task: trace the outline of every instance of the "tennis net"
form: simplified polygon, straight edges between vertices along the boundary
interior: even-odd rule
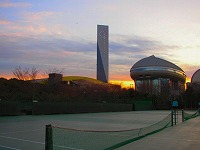
[[[194,118],[200,115],[200,109],[198,109],[195,113],[191,114],[189,113],[185,113],[187,112],[183,111],[183,116],[182,116],[184,121]]]
[[[170,114],[162,120],[152,125],[142,128],[126,130],[114,131],[100,131],[86,130],[82,130],[72,129],[54,126],[48,125],[46,127],[46,150],[99,150],[111,150],[117,148],[134,141],[139,139],[150,134],[157,132],[171,125],[171,114]]]

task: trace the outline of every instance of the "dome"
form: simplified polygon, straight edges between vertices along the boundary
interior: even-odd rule
[[[150,79],[159,78],[169,78],[173,80],[178,80],[185,82],[186,78],[185,72],[179,67],[176,65],[170,62],[160,58],[156,57],[153,54],[152,56],[144,58],[135,63],[132,67],[130,71],[130,75],[133,80],[137,79],[152,78]]]
[[[146,67],[151,66],[157,66],[166,67],[173,68],[177,70],[183,71],[181,68],[170,62],[160,58],[156,57],[153,55],[152,56],[142,59],[133,65],[131,69],[134,68]]]
[[[194,83],[200,83],[200,69],[196,71],[193,75],[191,79],[191,82]]]

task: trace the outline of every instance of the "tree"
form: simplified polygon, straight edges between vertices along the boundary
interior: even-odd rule
[[[35,67],[32,67],[29,73],[29,77],[31,80],[35,80],[39,72]]]
[[[12,71],[14,76],[18,79],[21,80],[28,80],[28,76],[29,68],[26,68],[26,66],[23,70],[21,66],[19,66],[15,68],[16,69]]]
[[[20,66],[17,67],[12,71],[14,76],[17,78],[17,79],[26,81],[27,80],[35,80],[39,72],[35,67],[30,68],[28,67],[23,68]]]

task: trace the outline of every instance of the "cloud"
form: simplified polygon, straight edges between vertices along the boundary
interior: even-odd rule
[[[5,17],[1,19],[1,16],[0,19],[0,23],[1,27],[0,34],[16,34],[16,33],[29,36],[32,35],[51,35],[49,36],[61,35],[63,31],[61,30],[63,29],[60,24],[58,24],[55,20],[55,18],[59,16],[59,13],[49,11],[45,11],[43,12],[28,12],[20,14],[20,15],[16,13],[15,16],[16,18],[17,16],[21,19],[16,20],[12,20],[11,18],[4,16]],[[8,19],[3,19],[6,18]]]
[[[151,38],[142,37],[136,36],[114,35],[115,36],[111,36],[112,40],[111,42],[110,40],[110,55],[113,56],[113,60],[116,64],[120,59],[123,64],[125,64],[134,63],[145,57],[147,57],[151,55],[155,55],[158,57],[164,57],[166,60],[166,55],[165,57],[166,52],[170,52],[178,48],[176,45],[166,45],[159,41],[152,40]]]
[[[26,12],[28,13],[24,14],[24,18],[27,20],[31,21],[31,22],[44,20],[44,19],[55,15],[57,13],[55,12],[47,11],[44,11],[40,12]]]
[[[88,76],[92,75],[94,78],[96,63],[96,44],[87,43],[83,43],[66,39],[53,38],[45,37],[27,37],[19,36],[5,35],[0,37],[0,60],[1,58],[0,65],[12,67],[20,65],[25,66],[29,66],[31,65],[39,67],[42,71],[52,67],[65,68],[67,74],[71,74],[82,75],[87,74]],[[11,71],[14,68],[10,68]]]
[[[75,40],[53,36],[40,36],[36,35],[32,36],[18,36],[14,34],[8,34],[0,37],[0,65],[7,65],[10,67],[21,65],[23,66],[30,65],[37,67],[41,70],[45,70],[56,67],[61,68],[65,68],[64,73],[66,75],[78,75],[89,76],[95,78],[96,70],[96,42],[86,41],[77,39]],[[121,77],[120,79],[130,79],[129,71],[133,64],[145,57],[155,54],[159,50],[160,54],[161,53],[169,49],[176,48],[176,46],[171,46],[165,45],[160,42],[145,38],[135,36],[113,35],[110,41],[109,63],[110,77],[111,79],[115,79]],[[11,71],[14,68],[10,68]]]
[[[58,35],[59,31],[58,33],[59,30],[56,29],[52,31],[51,28],[50,28],[44,24],[37,24],[26,22],[14,22],[1,20],[0,22],[0,26],[1,25],[3,26],[0,28],[4,29],[0,31],[0,34],[3,35],[13,35],[15,34],[19,36],[20,35],[24,36],[24,35],[28,36],[35,35],[33,36],[38,35],[43,35],[41,34],[46,35],[44,34],[49,35]]]
[[[6,20],[0,20],[0,25],[7,25],[11,24],[11,22]]]
[[[9,0],[5,0],[1,2],[0,3],[0,7],[6,8],[13,7],[27,7],[31,5],[30,3],[24,2],[10,2]]]
[[[110,42],[110,65],[111,75],[114,76],[118,75],[119,78],[120,74],[124,79],[125,73],[128,78],[129,74],[129,71],[133,64],[134,64],[141,59],[147,57],[151,55],[155,55],[155,56],[169,61],[177,65],[183,69],[186,73],[186,75],[190,78],[195,71],[199,69],[199,64],[192,61],[192,57],[196,61],[199,54],[198,46],[194,47],[194,46],[189,48],[181,46],[175,45],[168,45],[164,44],[160,41],[154,40],[150,38],[145,37],[141,37],[133,35],[134,36],[118,35],[113,35],[109,38],[113,39]]]

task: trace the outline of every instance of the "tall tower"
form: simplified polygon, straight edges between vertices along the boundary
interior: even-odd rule
[[[99,80],[103,82],[108,83],[108,69],[109,57],[108,55],[109,51],[108,46],[109,48],[108,42],[109,38],[108,35],[109,33],[108,26],[102,25],[97,25],[97,80]]]

